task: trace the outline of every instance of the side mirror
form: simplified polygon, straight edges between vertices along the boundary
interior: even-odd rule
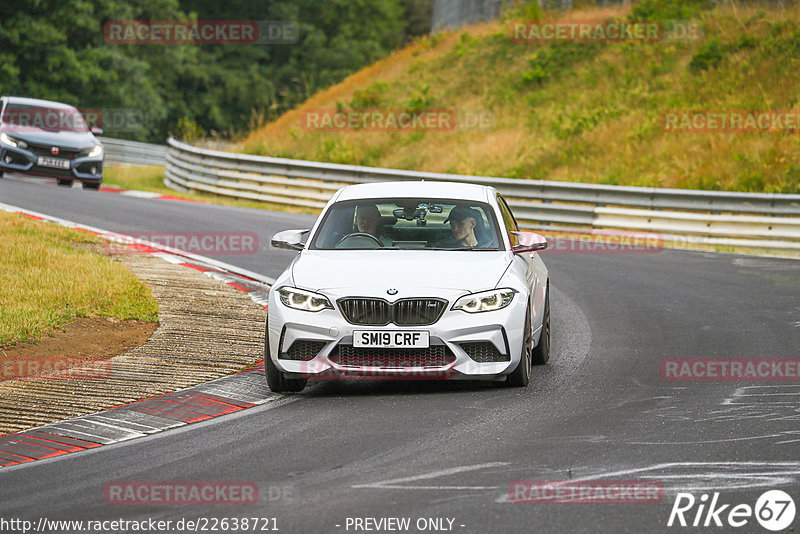
[[[540,234],[532,232],[525,232],[522,231],[518,232],[510,232],[517,237],[518,243],[517,245],[513,246],[512,251],[515,254],[523,254],[530,253],[547,248],[548,244],[546,237]]]
[[[91,130],[91,132],[93,135],[102,136],[104,132],[102,128],[96,127],[92,127]]]
[[[299,251],[305,249],[305,235],[311,230],[307,229],[299,230],[298,228],[293,230],[287,230],[276,233],[272,238],[271,245],[276,248],[295,250]]]

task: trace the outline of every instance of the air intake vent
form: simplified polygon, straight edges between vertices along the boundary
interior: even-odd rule
[[[336,301],[346,320],[352,324],[368,326],[382,326],[393,323],[399,326],[422,326],[434,324],[440,318],[448,304],[446,300],[433,298],[417,298],[401,299],[393,303],[377,298],[344,298]]]
[[[446,345],[436,345],[423,349],[416,349],[362,348],[349,345],[338,345],[330,356],[331,361],[342,366],[369,367],[396,368],[425,367],[443,367],[455,361],[455,357]]]
[[[472,343],[461,343],[460,346],[472,360],[480,363],[501,362],[511,361],[509,355],[502,355],[491,342],[474,342]]]
[[[286,353],[282,353],[280,357],[282,359],[305,361],[309,361],[316,357],[319,352],[325,347],[326,342],[322,341],[302,340],[295,340]]]

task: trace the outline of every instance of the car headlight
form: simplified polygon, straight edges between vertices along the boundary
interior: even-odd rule
[[[517,291],[509,288],[504,288],[467,295],[459,298],[453,306],[452,310],[461,310],[470,313],[475,313],[498,310],[508,306],[512,301]]]
[[[316,312],[326,309],[333,309],[333,307],[328,299],[324,296],[317,293],[289,287],[282,287],[278,292],[281,302],[286,306],[291,308],[305,311]]]
[[[0,142],[7,145],[14,147],[18,147],[18,142],[14,139],[10,137],[5,133],[3,132],[4,133],[0,133]]]
[[[91,150],[88,155],[88,157],[97,157],[103,154],[103,147],[99,144],[94,146]]]

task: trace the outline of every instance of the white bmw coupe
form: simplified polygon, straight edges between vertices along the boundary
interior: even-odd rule
[[[308,380],[330,380],[366,377],[399,379],[456,379],[505,381],[509,386],[527,386],[533,364],[546,364],[550,353],[549,282],[547,269],[537,252],[548,245],[543,235],[520,231],[507,203],[494,188],[470,184],[438,182],[393,182],[345,186],[330,199],[311,230],[285,230],[273,236],[272,246],[301,251],[277,280],[270,291],[265,346],[265,367],[268,386],[274,392],[297,392],[304,388]]]

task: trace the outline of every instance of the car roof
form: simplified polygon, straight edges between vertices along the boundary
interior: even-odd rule
[[[360,184],[348,186],[341,189],[337,201],[360,199],[374,199],[386,197],[392,198],[415,197],[445,198],[481,202],[486,202],[496,194],[494,188],[487,186],[466,183],[429,181],[399,181],[397,182],[384,182]]]
[[[10,104],[14,104],[32,106],[37,106],[53,108],[73,109],[73,106],[58,102],[38,99],[9,96],[4,96],[3,98]]]

